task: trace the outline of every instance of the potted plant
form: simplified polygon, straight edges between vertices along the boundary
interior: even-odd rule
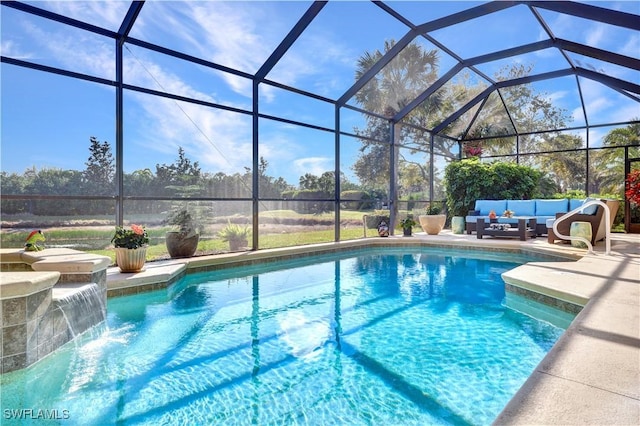
[[[390,214],[389,210],[373,210],[375,211],[371,214],[364,215],[365,225],[367,229],[377,229],[382,221],[389,223],[390,219]]]
[[[399,223],[403,230],[403,235],[406,236],[412,236],[412,228],[418,224],[413,218],[412,216],[408,216],[404,219],[402,219]]]
[[[146,251],[149,240],[148,234],[143,226],[132,224],[129,230],[122,227],[116,227],[115,233],[111,241],[114,244],[116,253],[116,263],[122,272],[137,272],[143,269],[146,258]]]
[[[196,252],[199,240],[198,228],[192,215],[185,206],[172,211],[165,223],[177,228],[167,232],[165,241],[169,255],[173,258],[191,257]]]
[[[244,247],[248,246],[249,227],[247,226],[236,224],[229,221],[227,226],[218,232],[218,236],[224,241],[229,243],[230,251],[237,251]]]
[[[419,215],[418,219],[421,226],[426,233],[430,235],[436,235],[440,233],[444,227],[446,220],[446,215],[441,214],[441,210],[440,206],[434,205],[430,205],[427,209],[425,215]]]

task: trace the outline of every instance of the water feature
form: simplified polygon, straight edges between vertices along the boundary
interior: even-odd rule
[[[564,330],[520,313],[504,306],[505,293],[500,274],[527,259],[500,253],[479,254],[427,249],[385,249],[351,257],[347,255],[189,275],[170,289],[109,300],[107,321],[99,338],[79,336],[76,347],[68,345],[27,370],[2,375],[2,409],[35,408],[65,411],[74,424],[142,423],[243,424],[490,424]]]
[[[103,290],[95,283],[88,283],[84,284],[59,284],[53,289],[52,298],[54,310],[58,310],[62,316],[65,327],[58,328],[54,325],[54,330],[63,333],[68,333],[72,339],[99,323],[103,322],[106,318],[106,307],[105,302],[102,296]],[[54,320],[55,325],[59,322]]]

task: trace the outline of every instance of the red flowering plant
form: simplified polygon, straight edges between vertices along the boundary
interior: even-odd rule
[[[464,145],[463,151],[467,157],[479,157],[483,154],[483,149],[479,142],[473,142],[472,143],[468,143]]]
[[[149,238],[147,233],[143,226],[132,224],[129,230],[122,227],[116,227],[115,234],[111,241],[115,247],[134,249],[139,248],[149,243]]]
[[[640,170],[631,171],[627,176],[625,184],[625,195],[628,200],[632,203],[640,206]]]

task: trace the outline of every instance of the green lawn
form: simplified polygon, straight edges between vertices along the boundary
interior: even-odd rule
[[[277,248],[330,242],[334,241],[334,230],[322,230],[320,231],[306,231],[294,233],[278,234],[267,234],[260,237],[259,242],[259,249]],[[200,241],[198,245],[198,253],[210,254],[228,252],[229,248],[228,244],[219,239],[206,239]],[[151,261],[157,259],[162,259],[167,257],[167,250],[164,242],[157,244],[150,244],[147,250],[147,260]],[[357,239],[363,237],[363,229],[341,229],[341,239],[346,240]],[[113,248],[98,250],[85,250],[85,251],[110,257],[115,262],[115,253]],[[374,236],[371,232],[368,236]]]
[[[332,221],[335,215],[331,212],[320,214],[300,214],[290,210],[277,210],[261,213],[260,218],[287,219],[285,224],[271,224],[269,228],[260,228],[259,249],[286,247],[334,241],[334,229],[313,229],[317,228],[326,228],[327,221]],[[46,236],[45,246],[70,247],[87,252],[108,256],[114,261],[115,255],[111,241],[113,234],[113,228],[101,218],[74,218],[72,223],[68,217],[48,217],[41,226]],[[206,226],[198,246],[198,254],[222,253],[229,250],[228,244],[217,237],[217,231],[227,222],[228,218],[217,218]],[[165,234],[170,228],[166,226],[146,226],[151,241],[147,252],[147,260],[169,258],[164,241]],[[31,216],[22,229],[3,229],[0,235],[0,247],[13,248],[23,247],[25,239],[29,232],[24,229],[35,229],[34,225],[39,217]],[[366,212],[342,210],[341,220],[351,223],[341,229],[341,240],[363,238],[362,225],[357,224]],[[135,217],[135,224],[159,223],[157,215],[146,217]],[[314,226],[315,222],[322,225]],[[53,229],[47,229],[48,224]]]

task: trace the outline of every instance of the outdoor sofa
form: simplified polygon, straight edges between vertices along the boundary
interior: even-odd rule
[[[517,224],[519,219],[525,217],[534,217],[536,221],[536,235],[548,235],[548,240],[552,243],[557,239],[552,230],[553,222],[559,217],[568,212],[580,207],[592,198],[584,199],[544,199],[522,200],[476,200],[474,209],[465,218],[467,235],[476,232],[476,222],[479,218],[483,218],[486,224],[490,222],[489,214],[492,210],[496,213],[498,223],[508,223],[512,225]],[[571,223],[577,221],[585,221],[592,224],[592,243],[603,238],[606,225],[602,223],[604,219],[604,208],[598,205],[588,207],[561,223],[559,231],[568,236]],[[610,200],[601,200],[607,202],[611,209],[611,222],[617,211],[617,202],[614,202],[615,206],[609,204]],[[502,215],[508,209],[515,214],[509,218]]]

